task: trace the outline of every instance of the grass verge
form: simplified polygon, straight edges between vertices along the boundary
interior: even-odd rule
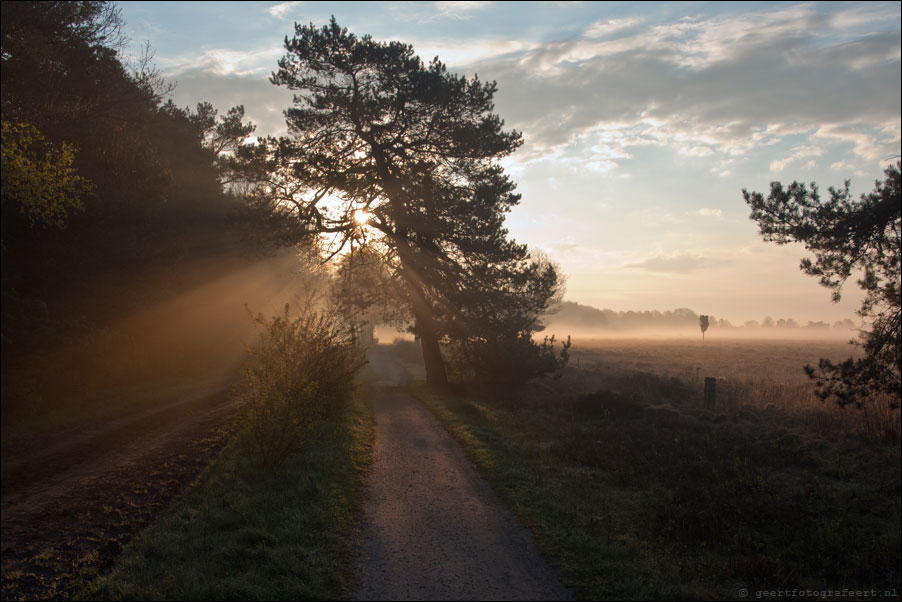
[[[474,397],[436,394],[414,378],[410,390],[437,415],[521,521],[531,529],[541,550],[580,599],[735,599],[758,592],[790,588],[876,590],[878,599],[886,591],[900,592],[900,482],[898,445],[869,442],[854,434],[828,441],[800,425],[777,424],[760,412],[719,414],[639,404],[613,394],[596,396],[591,403],[567,404],[551,396],[508,407]]]
[[[363,382],[351,401],[313,433],[303,450],[289,457],[278,472],[260,471],[249,450],[248,432],[238,436],[202,474],[195,484],[125,549],[116,568],[110,574],[97,579],[80,592],[81,599],[235,599],[258,600],[336,599],[341,596],[350,572],[350,536],[360,509],[363,477],[369,466],[373,433],[368,384],[372,380],[365,369]]]

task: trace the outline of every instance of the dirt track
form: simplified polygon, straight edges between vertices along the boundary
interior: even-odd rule
[[[358,573],[352,596],[359,600],[491,600],[570,599],[570,595],[537,552],[529,534],[520,527],[466,457],[463,451],[425,407],[405,393],[403,373],[383,351],[375,350],[369,357],[378,379],[374,397],[376,427],[374,457],[366,498],[357,561]]]
[[[2,455],[2,599],[41,598],[64,594],[71,585],[72,575],[79,571],[94,572],[108,568],[126,542],[164,505],[197,475],[224,443],[229,425],[237,410],[225,387],[212,387],[166,401],[155,408],[124,418],[3,446]]]

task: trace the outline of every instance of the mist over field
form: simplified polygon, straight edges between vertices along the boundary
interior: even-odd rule
[[[553,334],[558,338],[572,336],[576,341],[597,338],[647,338],[702,339],[699,323],[700,315],[690,309],[684,308],[661,311],[622,311],[604,310],[564,300],[541,319],[546,326],[541,334]],[[798,321],[791,318],[774,318],[767,316],[760,321],[748,321],[743,324],[733,324],[728,320],[710,316],[710,328],[706,335],[717,340],[732,339],[815,340],[848,340],[855,337],[857,332],[856,323],[849,319],[839,320],[831,324],[821,321]]]

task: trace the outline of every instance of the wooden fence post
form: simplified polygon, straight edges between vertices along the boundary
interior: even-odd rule
[[[704,388],[704,407],[710,409],[714,409],[716,405],[716,378],[710,377],[705,377]]]

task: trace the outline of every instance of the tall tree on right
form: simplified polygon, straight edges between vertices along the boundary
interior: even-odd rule
[[[832,289],[833,302],[840,301],[843,285],[854,272],[861,272],[857,283],[866,294],[858,313],[868,325],[854,343],[861,346],[865,355],[861,358],[851,358],[839,363],[820,358],[818,367],[806,366],[805,371],[817,382],[821,399],[834,399],[841,405],[853,404],[859,407],[879,396],[887,396],[891,407],[898,408],[900,387],[900,333],[902,322],[900,294],[900,207],[902,203],[902,161],[885,169],[885,181],[876,181],[874,190],[854,201],[849,190],[849,180],[840,188],[829,188],[829,200],[822,200],[815,182],[809,187],[794,181],[787,189],[780,182],[772,182],[769,196],[743,190],[744,199],[752,210],[750,218],[757,222],[764,240],[783,244],[802,241],[815,259],[803,258],[800,268],[806,274],[817,277],[823,286]]]

